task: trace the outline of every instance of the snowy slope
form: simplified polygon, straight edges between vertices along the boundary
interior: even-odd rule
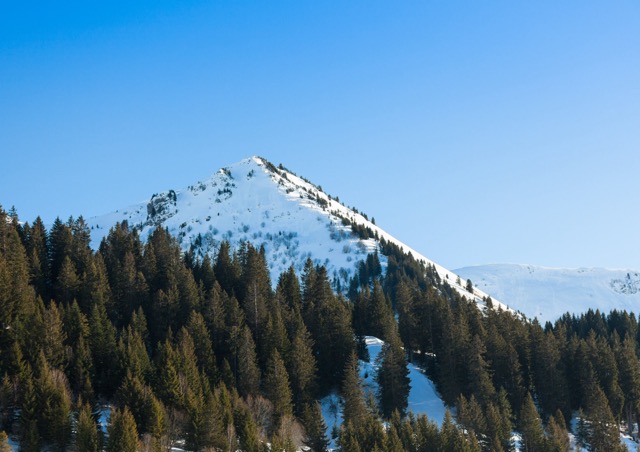
[[[409,362],[408,367],[411,388],[408,399],[408,410],[416,414],[424,414],[431,420],[441,425],[445,415],[446,408],[436,391],[435,386],[422,370]],[[360,376],[362,380],[365,393],[376,394],[378,387],[375,381],[376,368],[375,361],[384,344],[382,340],[372,336],[366,336],[366,342],[370,358],[369,362],[360,361]],[[322,411],[328,428],[329,436],[334,428],[339,428],[342,423],[342,414],[339,397],[333,394],[322,399]],[[332,441],[331,447],[335,447],[336,442]]]
[[[579,314],[591,309],[607,313],[614,309],[640,312],[640,270],[617,270],[594,268],[569,269],[510,264],[495,264],[461,268],[455,271],[464,279],[469,279],[482,290],[494,295],[514,309],[521,311],[529,318],[537,317],[541,322],[553,321],[565,313]]]
[[[350,226],[343,223],[343,219],[368,227],[382,238],[397,245],[417,259],[434,266],[441,277],[467,298],[472,296],[458,282],[458,276],[397,240],[356,211],[345,206],[326,194],[318,187],[295,175],[281,166],[277,168],[261,157],[252,157],[218,171],[210,178],[185,189],[168,191],[154,195],[149,200],[112,213],[92,218],[87,221],[91,228],[92,246],[97,249],[101,240],[116,222],[127,220],[130,226],[136,228],[144,240],[156,226],[166,227],[179,240],[184,251],[193,246],[200,255],[207,253],[214,256],[221,242],[227,239],[234,248],[243,240],[250,241],[256,246],[264,246],[271,273],[272,283],[276,283],[279,275],[291,265],[300,273],[308,256],[314,263],[326,265],[329,276],[345,287],[357,268],[357,263],[379,248],[375,239],[362,240],[353,234]],[[487,295],[479,290],[474,290],[473,298],[478,302]],[[381,265],[386,268],[386,259],[380,255]]]

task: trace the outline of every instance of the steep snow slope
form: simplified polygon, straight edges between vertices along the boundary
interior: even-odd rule
[[[272,283],[276,283],[279,275],[291,265],[300,273],[308,256],[317,264],[325,265],[330,276],[344,287],[355,273],[359,262],[378,249],[379,242],[374,239],[363,240],[352,233],[349,222],[365,226],[382,238],[397,245],[417,259],[434,266],[439,275],[463,295],[471,297],[455,274],[433,262],[388,234],[354,209],[350,209],[326,194],[320,188],[295,175],[281,166],[277,168],[261,157],[252,157],[220,170],[207,180],[181,190],[170,190],[153,196],[149,200],[112,213],[89,219],[93,247],[97,248],[101,240],[116,222],[127,220],[130,226],[136,228],[144,240],[156,226],[166,227],[179,240],[184,251],[192,248],[200,255],[209,254],[214,256],[221,242],[227,239],[234,248],[243,240],[252,242],[256,246],[264,246],[271,273]],[[478,303],[487,295],[479,290],[474,290],[473,297]],[[386,268],[386,259],[380,255],[381,265]]]
[[[408,410],[416,414],[424,414],[431,420],[441,425],[445,415],[446,407],[436,391],[434,384],[421,369],[410,363],[408,364],[411,390],[408,399]],[[377,371],[376,359],[384,344],[382,340],[372,336],[366,336],[366,343],[370,358],[369,362],[360,361],[360,374],[365,392],[376,395],[378,386],[375,380],[375,375]],[[329,436],[334,428],[339,428],[342,423],[342,410],[340,404],[340,399],[335,393],[322,399],[322,412],[328,427],[327,432]],[[331,447],[335,447],[336,442],[332,441]]]
[[[537,317],[541,322],[553,321],[565,313],[579,314],[591,308],[607,313],[614,309],[632,311],[637,314],[640,310],[640,272],[636,270],[617,270],[594,268],[569,269],[510,264],[494,264],[461,268],[455,271],[465,279],[471,279],[476,286],[486,292],[493,294],[514,309],[521,311],[529,318]]]

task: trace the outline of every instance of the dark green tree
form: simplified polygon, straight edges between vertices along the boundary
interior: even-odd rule
[[[109,425],[107,431],[108,437],[106,447],[106,452],[136,452],[138,444],[138,435],[136,423],[133,416],[126,406],[122,410],[114,409],[111,414]]]
[[[606,397],[603,391],[597,383],[592,384],[592,391],[586,402],[586,408],[585,412],[586,422],[586,432],[587,448],[589,451],[600,452],[609,451],[614,452],[626,450],[626,447],[621,444],[618,426],[612,414]]]
[[[542,422],[530,393],[527,393],[520,411],[519,422],[519,430],[522,434],[521,447],[524,452],[530,452],[543,451],[545,444],[545,437]]]
[[[389,419],[394,411],[398,411],[403,416],[408,406],[408,398],[410,390],[410,384],[409,371],[405,353],[402,344],[398,335],[394,328],[390,328],[392,332],[388,334],[388,341],[384,343],[380,352],[376,360],[377,368],[375,379],[378,384],[378,395],[380,410],[384,418]]]
[[[75,437],[76,446],[79,452],[98,452],[100,449],[99,437],[96,423],[92,415],[91,408],[87,403],[83,403],[81,406],[78,414],[76,438]]]
[[[265,393],[273,405],[273,424],[278,425],[282,417],[292,415],[292,398],[288,375],[284,362],[276,349],[270,359],[265,373],[264,384]]]
[[[329,443],[326,433],[327,427],[321,412],[321,408],[319,402],[314,402],[305,406],[302,417],[306,433],[304,444],[314,452],[323,452],[327,450]]]
[[[257,359],[254,342],[249,328],[245,325],[237,334],[237,337],[232,338],[234,354],[234,359],[233,366],[236,379],[236,387],[241,395],[245,396],[257,393],[259,387],[260,375],[260,370],[257,363]]]
[[[368,415],[367,408],[364,401],[364,394],[361,379],[359,373],[359,362],[356,354],[353,352],[345,365],[344,374],[344,378],[341,390],[342,400],[342,408],[343,422],[346,423],[350,422],[354,425],[360,425]]]

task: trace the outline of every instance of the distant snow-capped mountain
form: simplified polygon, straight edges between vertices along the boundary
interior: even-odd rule
[[[617,270],[597,268],[582,268],[576,269],[552,268],[529,265],[505,264],[494,264],[468,267],[455,270],[462,278],[471,280],[476,287],[497,297],[512,308],[520,311],[532,320],[536,316],[542,323],[555,320],[567,312],[578,315],[591,309],[607,313],[613,309],[631,311],[637,314],[640,310],[640,270]]]
[[[282,167],[277,167],[261,157],[252,157],[218,171],[210,178],[183,189],[169,190],[152,196],[149,200],[115,212],[91,218],[87,222],[91,229],[92,245],[95,249],[116,223],[126,220],[145,240],[154,228],[160,226],[166,228],[176,237],[185,251],[191,249],[200,256],[207,254],[215,256],[221,242],[226,240],[235,248],[244,240],[264,247],[273,283],[292,264],[299,274],[308,258],[326,267],[330,277],[344,288],[357,270],[358,263],[377,250],[381,239],[395,244],[426,265],[432,265],[443,279],[463,295],[479,302],[488,295],[475,287],[471,295],[457,275],[420,254],[375,225],[355,209],[347,207],[325,193],[320,188]],[[374,237],[364,240],[352,232],[352,224],[363,226],[373,232]],[[386,268],[387,262],[385,256],[379,255],[382,267]]]

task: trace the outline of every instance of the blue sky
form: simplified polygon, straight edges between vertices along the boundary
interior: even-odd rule
[[[640,267],[640,208],[640,4],[636,1],[447,2],[443,1],[259,2],[232,1],[40,2],[0,2],[0,203],[6,210],[14,204],[23,220],[101,214],[147,199],[155,192],[184,187],[229,164],[255,154],[284,165],[377,220],[377,224],[426,255],[449,268],[481,263],[510,262],[558,266]]]

